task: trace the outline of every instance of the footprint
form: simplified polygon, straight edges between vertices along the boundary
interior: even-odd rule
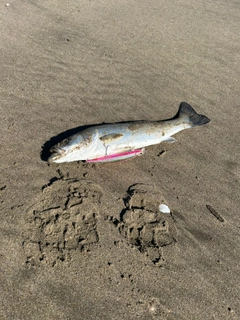
[[[53,266],[59,262],[71,259],[71,251],[90,251],[93,245],[97,243],[99,239],[97,228],[97,223],[102,194],[100,187],[90,181],[73,179],[52,179],[50,183],[43,187],[43,191],[37,202],[27,211],[27,230],[24,234],[23,248],[26,255],[26,264],[30,266],[39,266],[42,262]]]
[[[158,210],[161,203],[167,203],[163,196],[161,194],[154,186],[142,184],[135,184],[128,189],[127,195],[124,200],[125,204],[125,208],[120,215],[120,219],[118,220],[110,216],[110,219],[118,229],[121,235],[126,239],[128,243],[138,248],[140,252],[144,253],[155,265],[162,265],[164,261],[163,254],[163,247],[174,244],[176,241],[176,230],[171,215],[162,213]]]

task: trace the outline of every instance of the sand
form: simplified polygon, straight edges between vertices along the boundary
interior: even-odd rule
[[[188,0],[172,1],[107,1],[23,1],[12,0],[8,5],[2,0],[0,8],[0,36],[1,62],[0,66],[1,172],[0,192],[1,200],[0,319],[192,319],[240,319],[239,294],[240,290],[239,175],[240,40],[240,7],[238,1],[192,1]],[[143,119],[153,120],[170,118],[176,114],[180,101],[187,101],[200,113],[209,117],[212,121],[204,126],[184,131],[176,135],[177,142],[149,147],[143,156],[124,162],[105,164],[86,164],[82,162],[48,165],[45,158],[47,149],[63,132],[84,125]],[[172,214],[159,213],[157,206],[162,202],[168,203]]]

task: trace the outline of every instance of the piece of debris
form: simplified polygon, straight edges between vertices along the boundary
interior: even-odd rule
[[[220,222],[224,222],[225,221],[223,217],[210,205],[206,205],[206,206],[210,213],[212,213]]]

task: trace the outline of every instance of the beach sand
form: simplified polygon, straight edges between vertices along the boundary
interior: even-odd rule
[[[1,221],[0,298],[0,319],[164,319],[173,320],[240,319],[239,294],[240,290],[239,177],[240,40],[240,7],[238,1],[192,1],[188,0],[172,1],[110,1],[106,0],[94,1],[12,1],[8,4],[2,0],[0,8],[0,47],[1,51],[0,78],[1,105],[0,110],[1,157],[0,206]],[[124,162],[104,164],[88,164],[81,162],[47,165],[46,150],[66,131],[84,125],[133,120],[158,120],[174,117],[181,101],[187,101],[200,113],[209,117],[212,121],[204,126],[184,131],[176,135],[177,142],[148,147],[144,156]],[[161,202],[168,203],[172,214],[158,213],[158,206]]]

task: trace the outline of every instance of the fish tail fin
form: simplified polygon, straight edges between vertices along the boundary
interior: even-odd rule
[[[196,126],[200,126],[210,122],[210,119],[207,117],[203,115],[198,114],[188,103],[184,102],[182,102],[179,107],[178,114],[177,112],[176,119],[177,117],[181,118],[185,118],[187,117],[192,127]]]

